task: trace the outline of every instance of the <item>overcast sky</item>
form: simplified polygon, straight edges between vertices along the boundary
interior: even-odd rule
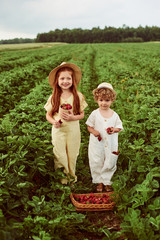
[[[160,0],[78,0],[80,1],[74,0],[0,0],[0,39],[25,38],[36,38],[37,34],[47,32],[51,30],[67,28],[71,29],[75,28],[90,29],[94,27],[100,27],[102,30],[105,26],[122,27],[124,24],[130,27],[138,27],[140,24],[142,27],[149,26],[156,26],[160,27]]]

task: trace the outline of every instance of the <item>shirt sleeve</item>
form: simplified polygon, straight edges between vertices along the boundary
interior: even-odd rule
[[[86,101],[85,102],[85,98],[83,94],[79,92],[78,93],[80,101],[80,110],[81,112],[84,111],[84,110],[88,105]]]
[[[121,128],[119,129],[123,130],[123,127],[122,122],[118,114],[117,115],[116,117],[115,128]]]
[[[51,112],[52,108],[51,99],[52,96],[50,96],[47,101],[47,102],[44,107],[45,108],[47,112]]]
[[[94,128],[95,126],[95,111],[93,111],[89,116],[86,122],[86,126],[87,125]]]

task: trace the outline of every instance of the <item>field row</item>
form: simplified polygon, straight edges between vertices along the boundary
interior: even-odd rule
[[[159,106],[160,101],[159,92],[159,45],[143,44],[73,44],[41,50],[44,56],[41,62],[35,61],[36,57],[33,52],[38,55],[38,51],[26,51],[27,58],[31,53],[31,59],[34,59],[34,68],[37,73],[30,72],[29,67],[32,63],[27,64],[27,70],[30,75],[30,79],[24,76],[22,82],[18,77],[23,75],[26,65],[26,57],[22,66],[22,75],[17,73],[20,68],[16,67],[6,72],[11,74],[6,94],[2,94],[3,104],[14,100],[12,107],[8,107],[1,120],[0,131],[1,158],[0,169],[2,176],[1,183],[0,201],[2,205],[1,210],[1,217],[6,235],[11,237],[16,234],[16,240],[22,237],[26,239],[40,237],[40,233],[52,240],[52,236],[63,239],[69,235],[75,240],[84,239],[83,232],[96,233],[104,237],[104,233],[113,238],[125,234],[126,239],[159,239],[160,222],[159,213],[160,209],[159,184],[160,177],[159,158],[159,125],[160,121]],[[51,138],[51,125],[45,120],[45,111],[43,107],[52,91],[49,85],[47,76],[51,69],[64,61],[76,63],[82,69],[82,79],[78,89],[85,95],[88,107],[85,111],[85,118],[80,121],[82,139],[80,152],[77,163],[77,171],[78,181],[75,187],[75,193],[93,192],[95,186],[91,183],[91,179],[88,162],[88,134],[85,123],[86,119],[93,109],[97,108],[97,104],[93,101],[92,90],[103,81],[111,82],[117,93],[117,98],[112,108],[119,114],[123,122],[124,130],[119,136],[119,145],[120,155],[118,161],[118,168],[113,180],[114,191],[120,195],[115,212],[122,218],[122,230],[117,232],[104,228],[99,228],[86,221],[88,214],[82,214],[74,212],[74,207],[70,204],[69,197],[71,190],[68,186],[64,187],[58,181],[63,175],[62,171],[54,171]],[[2,90],[7,84],[7,77],[1,84]],[[18,82],[12,82],[12,77],[17,75]],[[10,218],[14,227],[11,229]],[[28,85],[31,79],[32,84]],[[0,76],[5,76],[4,72]],[[18,92],[23,92],[20,96]]]
[[[65,47],[49,50],[49,48],[47,52],[45,48],[43,53],[37,49],[38,52],[32,51],[26,52],[27,58],[27,64],[26,62],[26,58],[18,59],[14,68],[8,71],[5,71],[5,67],[0,75],[0,107],[1,112],[0,117],[1,117],[5,114],[11,109],[13,109],[17,102],[19,102],[22,96],[24,96],[29,93],[30,89],[34,88],[36,84],[38,84],[48,75],[52,68],[56,67],[59,64],[64,61],[69,62],[72,57],[68,49],[68,45],[64,46]],[[78,48],[77,50],[76,46],[73,52],[73,58],[74,56],[74,51],[78,52]],[[36,58],[36,62],[32,60]],[[21,67],[18,65],[21,64]],[[41,58],[41,62],[40,59],[38,59]],[[19,51],[17,54],[18,55]]]

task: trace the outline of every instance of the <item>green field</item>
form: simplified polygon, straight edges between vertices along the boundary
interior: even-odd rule
[[[0,147],[1,151],[0,172],[0,240],[16,239],[53,240],[100,240],[124,239],[133,240],[160,240],[160,234],[160,166],[159,152],[160,148],[159,138],[160,114],[159,108],[160,102],[159,92],[160,76],[160,43],[77,44],[54,44],[28,45],[8,47],[0,50],[0,116],[1,120],[0,127]],[[113,179],[113,189],[118,195],[115,210],[107,212],[77,212],[70,200],[69,196],[72,190],[69,186],[62,186],[60,182],[63,172],[54,170],[51,140],[51,125],[45,120],[45,111],[43,107],[52,91],[48,83],[48,73],[63,61],[77,64],[82,69],[82,79],[78,89],[85,95],[88,107],[85,111],[85,118],[80,121],[82,142],[79,156],[77,162],[77,171],[78,181],[73,192],[80,193],[95,192],[95,187],[92,183],[88,162],[88,145],[89,135],[86,128],[85,121],[89,115],[97,106],[93,99],[92,91],[99,83],[106,81],[112,84],[117,93],[117,98],[113,105],[113,109],[118,113],[123,122],[124,130],[119,136],[119,145],[120,155],[118,161],[118,167]]]

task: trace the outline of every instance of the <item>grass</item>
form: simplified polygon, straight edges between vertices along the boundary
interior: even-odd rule
[[[30,43],[14,44],[0,44],[0,51],[7,50],[14,50],[29,49],[40,48],[44,48],[51,47],[57,45],[63,45],[68,43],[56,42],[47,42],[45,43]]]

